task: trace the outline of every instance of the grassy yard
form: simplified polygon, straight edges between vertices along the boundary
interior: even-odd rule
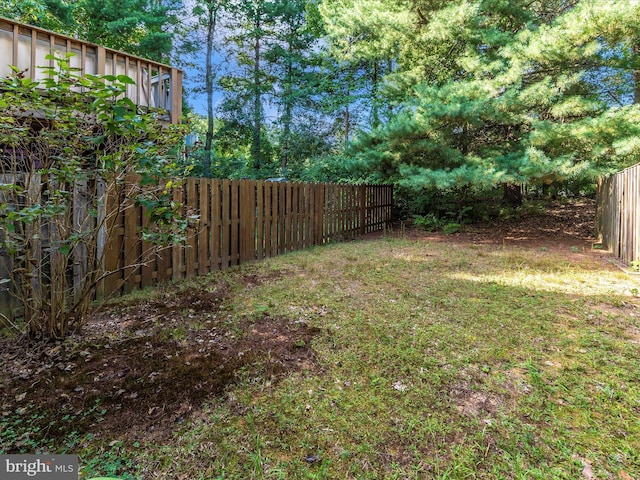
[[[579,249],[436,243],[423,238],[381,238],[334,245],[291,254],[174,287],[179,296],[190,290],[203,291],[223,280],[227,293],[208,322],[223,322],[239,340],[270,322],[287,324],[292,331],[304,325],[314,333],[291,347],[308,348],[311,354],[283,374],[265,366],[269,356],[256,356],[233,371],[233,377],[224,389],[201,398],[161,438],[145,432],[95,433],[89,427],[46,444],[46,435],[31,434],[30,449],[57,449],[79,454],[87,475],[111,473],[123,478],[166,479],[284,479],[565,478],[640,478],[640,312],[637,308],[640,282],[612,265],[601,252]],[[4,406],[0,438],[16,452],[25,412]],[[175,323],[165,338],[179,343],[191,329],[204,329],[203,312],[197,308]],[[112,309],[126,313],[127,306],[168,294],[155,291],[119,301]],[[109,421],[110,409],[100,410],[101,420]],[[140,416],[153,413],[145,407]]]

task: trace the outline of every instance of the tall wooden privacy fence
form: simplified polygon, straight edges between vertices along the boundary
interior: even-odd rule
[[[627,263],[640,260],[640,164],[628,168],[616,174],[599,180],[597,188],[596,219],[596,233],[604,248],[610,251]]]
[[[347,185],[188,178],[174,199],[184,204],[188,212],[199,215],[199,221],[188,233],[187,245],[179,245],[157,252],[148,244],[140,239],[139,233],[147,221],[142,208],[129,208],[120,213],[107,243],[104,264],[107,275],[100,290],[103,295],[118,294],[168,281],[194,277],[242,263],[255,261],[293,251],[383,229],[390,222],[393,199],[392,185]]]

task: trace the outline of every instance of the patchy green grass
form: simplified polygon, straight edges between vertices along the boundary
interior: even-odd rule
[[[233,292],[226,307],[234,318],[269,315],[307,323],[322,330],[312,343],[318,365],[297,372],[278,382],[241,373],[222,398],[211,398],[186,423],[177,425],[171,442],[129,444],[122,439],[83,440],[76,449],[91,474],[115,473],[127,478],[190,479],[324,479],[593,478],[640,478],[640,313],[637,308],[638,281],[606,263],[599,252],[584,253],[485,246],[448,245],[404,238],[338,244],[287,255],[238,269],[239,275],[225,275]],[[240,280],[244,274],[269,280],[248,286]],[[180,339],[185,331],[177,329],[165,335]]]

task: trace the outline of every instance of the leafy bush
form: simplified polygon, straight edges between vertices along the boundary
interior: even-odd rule
[[[444,225],[442,229],[443,233],[449,235],[447,234],[452,234],[460,231],[461,225],[458,223],[452,222]]]
[[[180,213],[182,206],[173,201],[173,189],[181,184],[173,178],[182,176],[175,159],[185,130],[179,125],[163,126],[156,112],[138,113],[135,104],[123,95],[133,80],[123,75],[83,76],[69,65],[68,56],[64,58],[48,57],[55,65],[43,69],[48,77],[38,84],[14,68],[14,75],[0,80],[0,138],[2,183],[0,187],[0,246],[6,254],[2,256],[6,278],[1,281],[12,285],[11,292],[18,299],[20,321],[13,321],[13,327],[33,338],[64,337],[70,327],[79,325],[95,296],[97,286],[103,277],[102,265],[105,253],[105,242],[124,210],[143,205],[150,218],[149,227],[142,233],[147,241],[169,243],[180,240],[186,224]],[[135,175],[136,184],[125,181]]]
[[[440,220],[432,213],[425,215],[413,215],[413,224],[416,228],[430,232],[437,230],[442,226]]]

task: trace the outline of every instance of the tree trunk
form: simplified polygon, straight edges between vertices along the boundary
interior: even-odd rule
[[[503,202],[508,205],[515,208],[521,206],[523,202],[523,194],[521,185],[512,183],[504,183],[503,186]]]
[[[376,59],[373,63],[372,82],[372,99],[371,122],[371,126],[374,128],[378,127],[380,123],[379,114],[379,78],[378,63]]]
[[[283,124],[282,147],[281,172],[282,176],[286,178],[287,174],[287,168],[289,157],[290,140],[291,132],[292,111],[293,103],[292,94],[293,72],[292,60],[293,50],[291,42],[289,42],[288,51],[285,86],[283,94],[284,106]]]
[[[253,87],[254,91],[253,132],[252,146],[253,168],[258,171],[261,166],[261,107],[262,109],[261,98],[260,67],[260,37],[256,36],[254,46],[254,64],[253,79],[254,83]],[[260,12],[256,10],[255,25],[255,30],[257,36],[261,26],[260,17]]]
[[[205,143],[205,152],[203,162],[203,177],[211,177],[211,170],[213,145],[214,123],[213,100],[213,68],[212,64],[213,42],[217,18],[217,8],[210,4],[210,9],[208,13],[207,35],[206,46],[206,73],[205,71],[206,83],[207,106],[208,116],[207,129]]]
[[[634,70],[634,104],[640,104],[640,70]],[[634,57],[638,57],[640,54],[640,44],[636,43],[633,48]]]
[[[344,119],[344,130],[345,144],[349,144],[350,126],[350,118],[349,105],[348,102],[345,106]],[[348,90],[347,92],[347,96],[351,95],[350,94]]]

